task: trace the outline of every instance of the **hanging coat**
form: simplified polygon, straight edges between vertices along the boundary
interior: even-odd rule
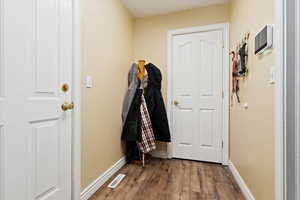
[[[131,68],[128,74],[128,89],[125,96],[123,103],[122,117],[123,127],[126,120],[129,110],[135,95],[137,87],[138,87],[138,77],[137,79],[138,69],[137,64],[133,63]]]
[[[148,83],[146,88],[144,89],[144,95],[149,113],[156,141],[167,142],[171,141],[170,137],[170,133],[165,105],[162,97],[161,90],[161,86],[162,76],[160,71],[157,67],[150,63],[145,66],[148,73]],[[126,118],[123,127],[121,139],[125,141],[141,141],[141,113],[140,115],[141,98],[143,91],[142,89],[136,89],[136,91]],[[141,82],[139,80],[137,88],[139,88]]]
[[[139,89],[136,89],[136,91],[126,118],[125,122],[123,126],[121,139],[124,141],[130,142],[134,141],[141,141],[141,117],[140,106],[141,108],[143,90]]]
[[[149,111],[148,113],[147,105],[145,99],[143,94],[142,97],[142,101],[140,111],[141,109],[141,142],[137,142],[139,150],[143,153],[148,153],[156,149],[155,137],[153,131],[152,124],[150,118]]]
[[[171,141],[170,132],[168,121],[167,114],[165,106],[161,92],[162,82],[162,75],[160,71],[156,66],[151,63],[150,63],[145,66],[145,67],[148,73],[148,85],[145,89],[144,95],[146,100],[147,106],[150,116],[155,138],[158,141],[165,142],[169,142]]]

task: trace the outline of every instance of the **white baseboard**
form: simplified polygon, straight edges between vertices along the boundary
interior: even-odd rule
[[[245,182],[234,165],[230,160],[229,163],[229,168],[233,175],[241,190],[247,200],[255,200],[254,196],[253,195]]]
[[[158,158],[164,159],[168,159],[168,153],[163,151],[153,151],[151,154],[153,157]]]
[[[92,183],[83,190],[81,194],[81,200],[88,200],[100,187],[104,184],[118,171],[126,164],[126,161],[125,156],[118,161],[110,168],[101,175]]]

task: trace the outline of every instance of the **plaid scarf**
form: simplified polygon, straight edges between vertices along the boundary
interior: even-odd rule
[[[155,138],[151,122],[145,99],[143,94],[142,96],[141,99],[141,105],[140,109],[141,115],[141,142],[137,142],[139,148],[142,153],[148,153],[156,149]]]

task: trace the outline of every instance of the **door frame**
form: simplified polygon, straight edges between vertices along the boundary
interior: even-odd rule
[[[71,173],[72,177],[71,186],[72,196],[71,200],[80,200],[81,188],[81,33],[81,25],[80,0],[73,0],[73,81],[72,99],[75,106],[72,115],[72,171]]]
[[[296,3],[296,25],[297,23],[296,30],[296,74],[296,123],[296,134],[297,132],[296,139],[296,188],[296,199],[300,199],[300,134],[299,136],[300,128],[300,87],[298,83],[299,83],[300,79],[300,59],[298,55],[300,54],[300,5],[300,0],[297,0]]]
[[[228,165],[229,157],[229,106],[230,102],[229,98],[230,90],[230,77],[229,46],[229,23],[223,23],[221,24],[216,24],[201,26],[187,28],[168,31],[167,36],[167,69],[168,79],[167,102],[167,110],[168,116],[171,132],[171,141],[173,141],[174,135],[173,112],[173,108],[172,104],[173,98],[173,76],[172,49],[173,47],[172,42],[172,38],[177,35],[181,35],[202,32],[206,32],[210,31],[219,30],[223,31],[224,44],[223,53],[223,90],[224,94],[223,103],[223,128],[222,139],[223,143],[222,158],[222,165]],[[173,149],[174,143],[172,142],[168,144],[168,158],[173,158]]]
[[[275,0],[275,5],[274,9],[275,17],[275,57],[276,73],[275,96],[275,174],[275,182],[276,200],[287,200],[288,184],[294,183],[298,184],[295,193],[299,196],[299,164],[300,166],[298,154],[300,149],[299,138],[300,124],[299,126],[300,114],[299,106],[300,93],[299,82],[300,78],[299,59],[296,54],[294,55],[288,55],[288,49],[295,49],[298,54],[300,50],[299,25],[297,28],[296,38],[290,38],[289,36],[291,31],[288,27],[291,23],[295,23],[299,24],[300,6],[300,0],[295,1],[295,6],[292,7],[288,5],[289,0]],[[287,103],[290,98],[294,98],[287,92],[291,85],[295,86],[294,94],[295,96],[295,104],[291,104]],[[291,137],[296,137],[295,151],[291,154],[288,148],[291,141]],[[295,174],[297,180],[291,180],[291,175],[287,176],[287,172],[294,169],[292,168],[296,167]],[[295,114],[291,113],[295,118],[295,122],[288,121],[291,116],[290,110],[295,110]],[[288,161],[288,156],[294,157],[296,166]],[[292,135],[287,131],[294,127],[296,135]],[[290,65],[291,60],[295,61],[295,65],[291,66]],[[297,74],[290,77],[291,72],[295,72]],[[292,40],[297,40],[296,45]],[[296,16],[295,22],[293,21]]]
[[[287,15],[286,0],[275,0],[274,4],[275,22],[275,29],[274,47],[275,61],[276,79],[274,100],[275,102],[275,122],[276,122],[274,126],[275,130],[275,190],[275,194],[276,200],[287,200],[286,193],[286,142],[286,85],[286,72],[287,68],[286,61],[286,15]]]

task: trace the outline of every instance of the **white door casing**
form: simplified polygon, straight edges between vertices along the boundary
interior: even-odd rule
[[[1,145],[0,153],[1,165],[1,200],[71,200],[71,111],[63,112],[60,106],[65,102],[72,102],[72,88],[67,92],[62,92],[61,88],[64,83],[72,85],[73,45],[72,11],[73,7],[72,0],[30,0],[26,1],[8,0],[1,0],[1,47],[0,84],[0,126],[2,124],[0,139]]]
[[[295,56],[296,54],[296,85],[296,113],[296,118],[295,116],[296,122],[296,171],[296,195],[296,199],[300,199],[300,89],[299,85],[300,79],[300,57],[299,59],[300,53],[300,35],[299,37],[300,31],[300,0],[296,0],[296,9],[295,13],[296,19],[295,21],[296,25],[296,51]]]
[[[296,122],[296,132],[295,130],[296,136],[296,180],[296,199],[299,199],[300,197],[300,153],[300,134],[299,136],[300,130],[300,111],[299,107],[300,103],[299,104],[300,96],[299,84],[296,88],[296,118],[295,116]],[[299,18],[297,18],[297,32],[296,37],[297,35],[297,41],[296,46],[297,44],[296,55],[296,74],[297,72],[296,78],[296,82],[299,83],[300,72],[299,65],[299,47],[300,49],[299,40]],[[298,4],[297,11],[297,17],[300,17],[299,11],[299,6]]]
[[[228,24],[220,24],[173,31],[169,32],[169,82],[168,105],[170,124],[171,124],[172,140],[171,157],[220,163],[227,164],[228,156],[228,145],[229,89],[229,73],[228,52]],[[174,101],[179,102],[178,106],[174,105]],[[224,150],[222,147],[224,140]]]
[[[3,200],[4,198],[4,165],[3,167],[4,159],[4,139],[3,134],[4,124],[4,120],[3,116],[4,112],[3,113],[4,107],[4,100],[5,96],[4,95],[4,90],[5,86],[4,84],[5,82],[4,77],[3,56],[3,24],[3,0],[0,0],[0,200]]]

